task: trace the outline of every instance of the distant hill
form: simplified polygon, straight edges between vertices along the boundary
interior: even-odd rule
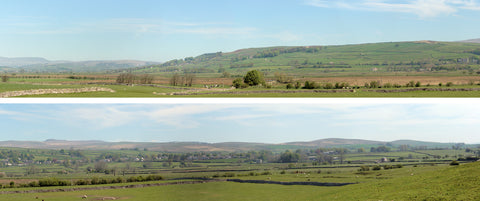
[[[126,69],[131,68],[148,65],[158,64],[158,62],[152,62],[133,60],[109,60],[87,61],[80,61],[76,62],[68,61],[51,61],[43,58],[35,57],[24,57],[14,58],[0,57],[0,67],[5,71],[14,72],[18,72],[22,71],[27,72],[102,72]]]
[[[161,64],[132,68],[131,71],[142,73],[156,73],[161,72],[174,73],[221,73],[225,71],[235,76],[243,75],[247,70],[256,69],[262,71],[271,76],[276,72],[283,72],[295,76],[329,76],[333,73],[338,74],[390,73],[403,72],[433,72],[470,71],[478,71],[480,67],[480,43],[426,41],[396,42],[326,46],[284,46],[242,49],[226,53],[222,52],[208,53],[193,57],[189,57],[168,61]]]
[[[331,138],[305,142],[292,142],[276,144],[258,143],[236,142],[211,143],[197,142],[166,142],[162,143],[148,142],[109,142],[93,140],[91,141],[74,141],[50,139],[42,142],[34,141],[0,141],[0,147],[36,148],[49,149],[68,149],[72,148],[77,149],[104,150],[135,149],[146,149],[154,151],[179,152],[219,151],[220,152],[225,151],[232,152],[236,151],[265,150],[270,150],[276,152],[287,150],[321,148],[328,148],[343,147],[350,148],[363,147],[367,148],[381,146],[386,146],[397,147],[401,145],[407,145],[411,147],[415,147],[424,146],[428,148],[450,148],[454,145],[459,144],[415,141],[409,140],[401,140],[390,142],[362,140],[358,139],[349,139]],[[477,145],[469,145],[461,144],[465,147],[475,146]]]
[[[42,64],[52,62],[43,58],[37,57],[20,57],[14,58],[0,57],[0,66],[11,67],[19,67],[36,64]]]
[[[480,43],[480,38],[476,39],[472,39],[461,41],[458,42],[471,43]]]

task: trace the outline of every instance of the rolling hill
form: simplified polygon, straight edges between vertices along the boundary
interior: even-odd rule
[[[261,143],[239,142],[206,143],[202,142],[163,142],[159,143],[153,142],[108,142],[95,140],[87,141],[74,141],[50,139],[42,142],[36,141],[0,141],[0,147],[36,148],[49,149],[68,149],[72,148],[77,149],[103,150],[134,149],[146,149],[154,151],[179,152],[217,151],[230,151],[228,152],[241,151],[260,150],[283,151],[289,149],[299,149],[328,148],[341,147],[352,148],[363,147],[367,148],[385,145],[386,146],[397,147],[401,145],[407,145],[411,147],[415,147],[424,146],[430,148],[451,148],[454,143],[442,143],[407,140],[389,142],[352,139],[331,138],[305,142],[293,142],[274,144]],[[464,146],[476,146],[461,144]]]
[[[80,61],[76,62],[70,61],[51,61],[44,58],[36,57],[24,57],[14,58],[0,57],[0,68],[5,71],[10,72],[104,72],[109,71],[126,69],[136,67],[148,65],[158,64],[158,62],[152,62],[133,60],[109,60],[87,61]]]
[[[473,72],[480,70],[480,43],[475,43],[476,39],[463,42],[415,41],[409,42],[392,42],[348,45],[326,46],[285,46],[242,49],[226,53],[220,52],[203,54],[199,56],[173,60],[160,64],[133,68],[133,72],[146,73],[176,73],[180,72],[189,73],[221,73],[225,71],[233,75],[241,75],[248,70],[257,69],[271,75],[275,72],[283,72],[298,76],[329,76],[333,73],[342,74],[362,74],[369,73],[373,74],[384,73],[411,72],[425,72],[435,73],[440,72],[463,71]]]

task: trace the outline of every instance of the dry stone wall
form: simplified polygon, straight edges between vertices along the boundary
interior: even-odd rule
[[[73,93],[94,92],[104,91],[107,92],[116,92],[113,90],[108,88],[96,87],[90,87],[86,88],[76,88],[56,89],[34,89],[30,90],[14,91],[9,91],[0,93],[0,98],[13,97],[18,96],[31,95],[52,94],[62,94]]]

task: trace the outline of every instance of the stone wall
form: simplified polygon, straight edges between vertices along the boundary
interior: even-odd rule
[[[113,90],[108,88],[96,87],[90,87],[86,88],[75,88],[55,89],[34,89],[30,90],[14,91],[9,91],[0,93],[0,98],[13,97],[18,96],[31,95],[52,94],[60,94],[73,93],[94,92],[102,91],[111,92],[116,92]]]

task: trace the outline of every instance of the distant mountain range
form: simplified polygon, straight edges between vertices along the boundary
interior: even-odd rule
[[[70,148],[86,150],[107,150],[130,149],[146,149],[154,151],[179,152],[219,151],[226,151],[230,152],[239,151],[261,150],[282,151],[289,149],[301,149],[324,148],[342,147],[347,148],[358,148],[362,147],[367,148],[385,145],[395,147],[402,145],[407,145],[411,147],[417,147],[424,146],[430,148],[450,148],[455,145],[463,145],[468,147],[477,145],[466,145],[462,143],[446,143],[428,142],[408,140],[400,140],[389,142],[354,139],[331,138],[305,142],[292,142],[276,144],[258,143],[236,142],[211,143],[195,142],[167,142],[163,143],[147,142],[122,142],[88,141],[76,141],[58,140],[50,139],[42,142],[36,141],[0,141],[0,147],[34,148],[45,149],[70,149]]]
[[[62,61],[64,60],[51,61],[44,58],[38,57],[20,57],[14,58],[0,57],[0,69],[9,72],[101,72],[125,69],[132,68],[149,65],[159,64],[159,62],[155,62],[132,60],[109,60],[87,61]]]

